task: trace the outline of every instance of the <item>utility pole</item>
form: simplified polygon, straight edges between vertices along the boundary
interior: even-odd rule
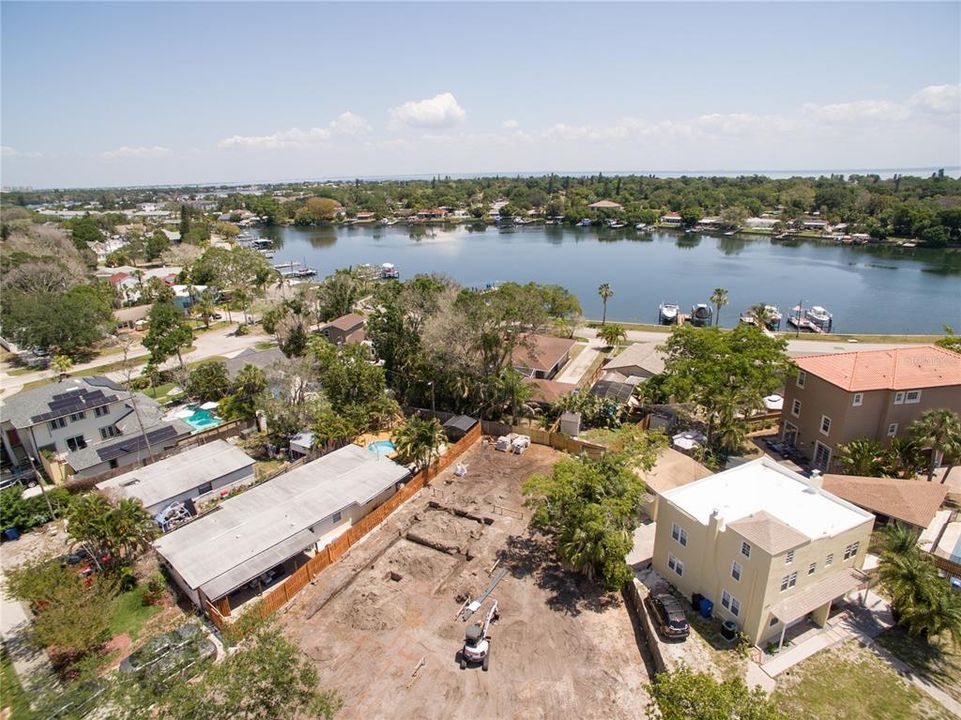
[[[796,331],[796,337],[799,337],[801,325],[800,325],[803,308],[803,299],[799,300],[797,316]]]
[[[45,491],[43,479],[36,467],[35,460],[32,454],[27,453],[35,478],[41,489],[41,493],[47,506],[52,520],[56,520],[56,514]],[[38,453],[37,445],[32,426],[31,425],[30,430],[31,439],[34,451]]]
[[[129,348],[131,343],[125,339],[118,338],[122,348],[123,356],[122,365],[126,376],[127,384],[128,398],[136,416],[143,440],[151,463],[155,460],[148,437],[144,427],[140,410],[133,393],[132,388],[132,369],[127,366]]]
[[[434,385],[434,381],[429,381],[428,384],[431,390],[431,406],[432,418],[436,418],[435,397]]]

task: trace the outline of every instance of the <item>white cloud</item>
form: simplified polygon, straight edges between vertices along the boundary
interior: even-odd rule
[[[327,143],[335,136],[355,136],[367,133],[370,129],[369,123],[362,117],[347,110],[332,121],[325,127],[317,127],[306,130],[295,128],[261,136],[247,136],[235,135],[221,140],[217,146],[221,148],[230,148],[234,147],[262,149],[302,148]]]
[[[502,122],[501,127],[507,130],[513,130],[518,128],[519,124],[517,120],[513,119],[507,119]]]
[[[8,146],[0,146],[0,156],[5,157],[10,157],[15,156],[19,154],[13,147]]]
[[[391,118],[391,127],[395,129],[405,126],[414,127],[437,128],[453,126],[463,121],[466,116],[465,112],[451,92],[446,92],[424,100],[406,102],[389,110]]]
[[[160,146],[123,146],[118,149],[101,153],[101,157],[108,160],[133,158],[138,159],[157,158],[166,156],[172,154],[172,150],[168,148]]]
[[[961,85],[935,85],[924,87],[909,99],[908,104],[922,112],[927,112],[935,114],[961,114]]]
[[[821,105],[812,103],[808,103],[803,106],[804,111],[812,117],[815,121],[832,125],[849,125],[882,124],[899,122],[908,118],[910,111],[904,105],[889,101],[862,100],[850,102]]]

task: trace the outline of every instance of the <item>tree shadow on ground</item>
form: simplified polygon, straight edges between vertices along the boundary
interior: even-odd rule
[[[587,578],[564,567],[558,560],[548,538],[535,532],[524,536],[514,535],[509,537],[504,548],[499,554],[499,558],[514,578],[522,579],[531,577],[537,586],[551,593],[547,600],[547,605],[551,610],[575,617],[585,611],[601,612],[619,604],[617,592],[608,591],[601,584],[589,582]]]
[[[912,637],[901,627],[895,625],[877,635],[876,640],[879,645],[907,664],[922,677],[956,698],[961,698],[961,656],[936,642],[930,642],[920,637]]]

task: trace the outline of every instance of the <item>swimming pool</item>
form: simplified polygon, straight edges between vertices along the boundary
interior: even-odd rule
[[[378,455],[383,454],[387,454],[395,452],[396,449],[394,443],[390,440],[384,439],[386,440],[380,440],[374,441],[368,444],[367,449],[371,452],[377,453]]]
[[[197,407],[193,409],[193,413],[182,420],[193,428],[194,432],[198,432],[216,427],[222,424],[223,420],[211,411]]]

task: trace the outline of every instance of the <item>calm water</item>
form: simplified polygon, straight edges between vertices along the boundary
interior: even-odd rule
[[[615,292],[607,304],[610,320],[656,323],[659,302],[675,302],[687,313],[694,303],[707,302],[715,286],[729,291],[729,305],[721,310],[721,325],[732,326],[742,311],[759,302],[777,305],[785,313],[802,299],[805,306],[822,305],[834,313],[834,331],[870,333],[939,333],[945,323],[961,331],[961,251],[931,250],[772,242],[768,237],[696,235],[667,232],[640,234],[633,231],[530,226],[504,231],[492,227],[474,230],[464,227],[411,230],[400,225],[388,228],[369,226],[338,228],[265,228],[260,234],[274,239],[277,250],[273,262],[304,262],[318,270],[319,278],[348,265],[392,263],[398,266],[402,278],[433,272],[447,274],[468,287],[503,281],[554,283],[568,288],[580,298],[586,318],[601,318],[602,308],[596,287],[607,281]]]

